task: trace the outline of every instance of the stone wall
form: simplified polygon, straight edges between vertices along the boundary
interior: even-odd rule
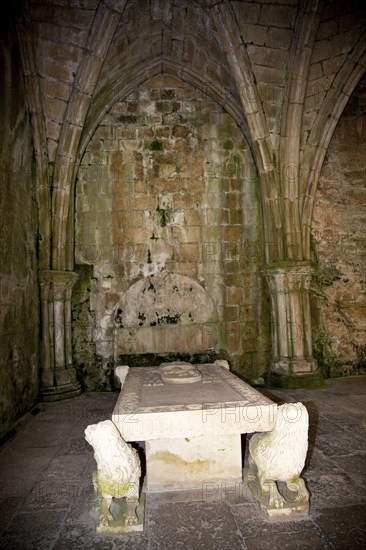
[[[260,268],[262,263],[261,224],[258,191],[253,161],[247,142],[231,117],[204,94],[173,77],[154,77],[114,106],[101,123],[89,145],[79,170],[76,191],[76,263],[81,274],[74,295],[74,347],[76,360],[88,388],[107,384],[114,360],[120,360],[127,355],[172,353],[185,354],[213,351],[229,357],[234,368],[251,381],[262,377],[268,363],[269,349],[269,315]]]
[[[8,30],[13,26],[3,20],[1,29],[0,48],[0,71],[2,76],[0,84],[0,116],[1,122],[0,145],[0,163],[1,167],[0,190],[0,207],[1,211],[0,234],[1,275],[0,316],[1,335],[0,342],[0,437],[6,433],[17,419],[34,405],[38,396],[38,311],[37,257],[36,251],[37,213],[34,184],[32,176],[32,150],[30,122],[26,107],[23,78],[20,67],[20,60],[15,33]]]
[[[15,36],[7,36],[14,23],[3,18],[1,119],[2,123],[2,280],[1,285],[2,355],[1,386],[5,428],[34,402],[37,396],[38,316],[37,267],[47,277],[71,277],[74,270],[80,275],[73,294],[73,352],[80,379],[87,389],[112,389],[114,361],[144,356],[147,362],[165,353],[181,356],[196,352],[201,358],[226,356],[234,369],[251,382],[261,382],[270,360],[268,288],[263,278],[264,250],[268,269],[296,269],[296,263],[310,262],[310,233],[312,204],[325,152],[347,99],[364,72],[366,13],[361,2],[284,0],[243,2],[132,0],[31,0],[18,3],[17,30],[23,63],[21,67]],[[312,226],[312,255],[316,266],[312,291],[315,351],[325,374],[360,372],[365,353],[363,232],[365,163],[364,92],[359,87],[339,123],[322,170]],[[273,361],[282,333],[288,337],[291,350],[302,349],[302,341],[289,327],[297,327],[292,306],[284,309],[284,331],[276,322],[280,301],[273,300]],[[42,351],[43,382],[58,383]],[[47,323],[43,321],[43,348],[53,354]],[[68,306],[62,335],[71,333]],[[296,313],[300,325],[309,327],[309,320]],[[52,313],[52,304],[41,311]],[[279,285],[272,292],[282,294]],[[32,173],[32,157],[37,163]],[[33,126],[33,145],[29,117]]]
[[[317,192],[312,226],[314,251],[317,266],[313,282],[314,343],[315,351],[326,375],[335,376],[365,372],[366,360],[366,251],[365,243],[366,199],[365,187],[366,175],[366,83],[365,77],[351,97],[333,136],[322,171]]]

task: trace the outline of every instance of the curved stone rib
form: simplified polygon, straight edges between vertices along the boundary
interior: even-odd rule
[[[237,86],[251,136],[251,142],[254,157],[260,177],[260,182],[264,215],[267,221],[266,228],[266,253],[267,261],[277,261],[284,258],[284,247],[282,226],[283,210],[280,198],[280,189],[278,173],[274,164],[274,153],[266,121],[265,115],[248,55],[230,3],[226,1],[222,3],[213,5],[211,9],[211,14],[225,49],[232,73]]]
[[[98,77],[106,55],[126,2],[126,0],[117,4],[118,12],[102,2],[98,6],[89,35],[85,52],[73,85],[71,95],[63,123],[56,158],[54,174],[54,194],[52,198],[53,226],[53,251],[52,264],[54,269],[72,268],[72,253],[67,254],[67,238],[70,204],[70,198],[73,181],[75,174],[75,163],[82,129]]]
[[[211,14],[225,49],[226,53],[237,87],[243,108],[248,121],[248,124],[253,142],[262,141],[261,153],[256,160],[258,163],[258,168],[261,173],[273,170],[272,153],[268,128],[253,72],[252,71],[250,61],[237,24],[229,3],[225,2],[218,5],[214,5],[211,11]]]
[[[301,222],[304,227],[303,234],[304,257],[310,258],[310,232],[314,201],[321,169],[327,149],[341,115],[351,95],[365,71],[366,67],[366,56],[365,51],[366,31],[361,37],[350,55],[348,55],[336,77],[323,102],[316,121],[310,134],[303,156],[303,163],[306,168],[303,173],[300,183],[300,192],[303,196]]]
[[[290,260],[303,260],[301,227],[300,220],[299,172],[300,162],[300,140],[305,96],[312,53],[318,26],[320,21],[320,12],[324,3],[317,0],[309,0],[304,11],[297,20],[298,21],[291,50],[291,56],[286,80],[287,84],[281,122],[280,162],[281,168],[281,180],[284,205],[287,255]]]

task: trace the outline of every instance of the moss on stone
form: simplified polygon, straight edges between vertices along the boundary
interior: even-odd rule
[[[219,125],[218,130],[218,137],[221,138],[227,138],[231,137],[236,138],[237,136],[237,129],[235,125],[236,124],[226,123],[228,124]]]
[[[164,362],[181,361],[190,362],[196,364],[212,363],[217,359],[223,359],[220,353],[214,350],[201,351],[203,352],[191,353],[178,352],[156,353],[134,354],[120,354],[118,358],[118,363],[128,365],[131,367],[138,367],[157,366]]]
[[[313,354],[318,363],[318,367],[324,377],[327,378],[331,377],[331,373],[336,367],[338,362],[337,357],[332,348],[332,338],[324,327],[317,327],[313,332]]]
[[[332,285],[337,281],[342,279],[342,274],[335,265],[331,265],[321,266],[318,265],[313,274],[312,279],[312,292],[319,297],[324,299],[326,302],[328,299],[324,289]]]
[[[324,379],[319,369],[317,372],[313,373],[297,375],[278,375],[274,373],[269,373],[266,377],[266,387],[273,388],[298,389],[302,388],[309,389],[313,389],[320,388],[324,383]]]
[[[163,151],[164,147],[163,148],[163,143],[161,140],[155,139],[154,140],[148,141],[145,142],[144,147],[145,150],[154,151]]]
[[[228,139],[224,141],[222,145],[223,149],[224,150],[226,151],[234,149],[234,144],[233,140],[229,139]]]
[[[117,483],[115,480],[105,477],[98,477],[97,483],[98,485],[98,492],[101,494],[109,494],[117,498],[121,498],[125,496],[131,489],[131,484],[127,481],[119,480]]]
[[[160,225],[162,228],[166,227],[169,219],[169,213],[167,210],[163,209],[158,206],[156,209],[160,217]]]

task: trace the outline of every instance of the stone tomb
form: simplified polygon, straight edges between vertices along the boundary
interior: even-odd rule
[[[234,483],[242,481],[242,467],[241,434],[246,433],[272,431],[275,422],[277,407],[273,402],[230,372],[226,361],[216,361],[212,364],[193,365],[185,363],[164,364],[159,367],[130,368],[125,381],[121,378],[122,388],[112,416],[113,421],[126,441],[146,441],[146,464],[147,472],[146,487],[148,491],[161,491],[191,488],[201,488],[204,481]]]

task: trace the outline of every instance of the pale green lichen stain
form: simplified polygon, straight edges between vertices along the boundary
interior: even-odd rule
[[[197,466],[195,467],[203,468],[207,466],[210,461],[206,459],[198,459],[190,461],[183,460],[181,457],[175,454],[168,451],[159,451],[152,456],[149,460],[157,460],[163,462],[167,464],[179,464],[192,467]]]
[[[98,492],[101,494],[109,494],[117,498],[121,498],[127,494],[131,489],[131,483],[122,481],[115,482],[117,481],[111,479],[98,477],[97,481],[98,487]]]
[[[290,483],[296,483],[298,480],[300,476],[298,475],[300,474],[297,474],[293,476],[287,481]]]

